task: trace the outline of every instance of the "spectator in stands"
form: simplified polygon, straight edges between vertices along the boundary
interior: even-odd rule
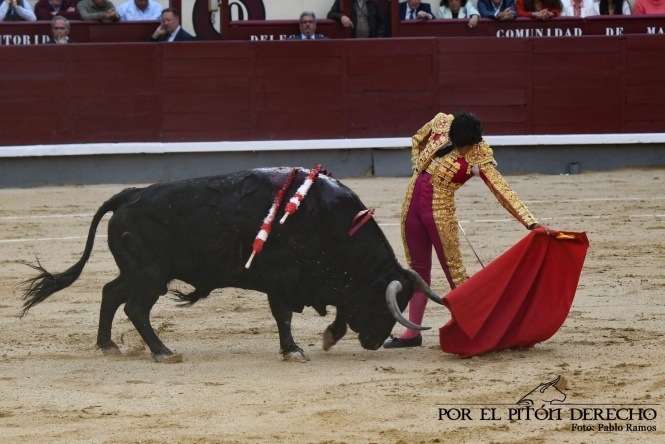
[[[27,0],[0,0],[0,17],[2,21],[36,21],[36,16]]]
[[[588,6],[594,0],[562,0],[562,8],[560,16],[573,17],[580,17],[582,18],[587,16]]]
[[[399,6],[399,12],[400,20],[426,20],[433,19],[434,15],[432,14],[431,7],[429,3],[422,3],[421,0],[407,0],[406,2],[402,2]]]
[[[515,0],[478,0],[477,7],[481,18],[489,18],[504,21],[508,21],[513,20],[517,17],[517,13],[515,4]]]
[[[160,3],[152,0],[129,0],[117,7],[117,12],[122,21],[158,20],[161,20],[162,11],[162,7]]]
[[[150,41],[159,42],[188,41],[196,40],[194,39],[196,38],[184,30],[180,25],[180,15],[176,8],[167,8],[162,11],[161,18],[161,23],[159,26],[149,39]]]
[[[62,16],[57,15],[51,19],[52,37],[50,41],[51,44],[67,44],[71,43],[71,42],[68,36],[70,29],[70,25],[69,20]]]
[[[562,10],[562,5],[561,0],[516,0],[516,8],[518,17],[525,17],[545,21],[549,20],[560,15]]]
[[[597,0],[593,1],[590,1],[587,10],[587,16],[604,15],[631,15],[631,9],[629,0]]]
[[[300,34],[289,37],[288,40],[302,40],[327,39],[329,38],[321,34],[316,34],[316,14],[312,11],[306,10],[301,13],[299,19]]]
[[[441,0],[438,17],[444,19],[469,18],[468,27],[471,28],[475,28],[478,22],[479,17],[479,13],[471,0]]]
[[[637,0],[634,5],[633,15],[665,15],[665,0]]]
[[[76,0],[38,0],[35,5],[34,10],[37,20],[51,20],[56,16],[63,17],[68,20],[81,20],[81,16],[76,8]]]
[[[382,37],[386,37],[386,27],[380,6],[376,0],[351,0],[351,18],[341,12],[340,0],[335,0],[331,10],[327,13],[327,18],[336,21],[346,28],[352,28],[352,36],[355,38]]]
[[[575,17],[586,17],[586,5],[585,0],[562,0],[562,8],[560,16]]]
[[[81,16],[82,20],[88,21],[111,22],[117,22],[120,18],[116,11],[114,4],[109,0],[80,0],[77,5],[77,9]]]

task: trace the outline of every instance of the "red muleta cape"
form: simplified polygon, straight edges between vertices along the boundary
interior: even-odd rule
[[[513,348],[526,348],[548,339],[556,333],[566,319],[572,304],[589,243],[585,233],[551,231],[548,235],[543,227],[534,230],[510,249],[444,297],[442,301],[452,314],[452,319],[439,330],[442,351],[466,358],[487,352]]]

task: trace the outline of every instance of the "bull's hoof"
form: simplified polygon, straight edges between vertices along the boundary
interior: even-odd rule
[[[179,363],[183,363],[183,358],[182,354],[178,353],[165,354],[163,353],[153,353],[152,356],[155,362],[160,363],[168,364]]]
[[[106,355],[121,355],[121,352],[119,348],[117,347],[106,347],[108,348],[103,348],[101,349],[103,354]]]
[[[111,341],[110,340],[107,344],[101,345],[97,344],[97,347],[101,350],[104,355],[120,355],[121,353],[120,349],[119,348],[115,342]]]
[[[292,351],[283,353],[284,360],[288,362],[298,362],[303,363],[309,361],[309,359],[302,350],[296,350]]]
[[[324,351],[328,351],[331,347],[337,343],[337,338],[336,340],[331,329],[327,328],[323,333],[323,349]]]

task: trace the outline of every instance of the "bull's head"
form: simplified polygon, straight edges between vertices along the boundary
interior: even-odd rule
[[[414,289],[420,289],[430,299],[441,305],[442,300],[425,282],[418,274],[411,270],[407,270],[407,280],[404,284],[398,280],[391,281],[385,290],[385,300],[378,312],[374,312],[370,319],[366,318],[364,322],[355,323],[350,320],[349,324],[351,328],[359,333],[358,337],[363,348],[373,350],[380,348],[391,333],[396,321],[408,328],[419,330],[431,329],[413,323],[406,319],[402,313],[413,294]]]

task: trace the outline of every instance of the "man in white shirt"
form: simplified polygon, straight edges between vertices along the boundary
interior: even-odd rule
[[[128,0],[128,1],[120,5],[116,10],[122,21],[156,20],[161,20],[162,7],[160,3],[152,0]]]

